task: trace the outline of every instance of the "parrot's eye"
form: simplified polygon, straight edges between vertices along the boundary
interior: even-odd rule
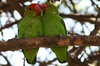
[[[31,10],[31,8],[28,9]]]
[[[52,7],[52,5],[49,5],[49,7]]]

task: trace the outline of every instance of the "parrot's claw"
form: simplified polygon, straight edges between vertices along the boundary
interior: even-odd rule
[[[61,37],[65,36],[61,34],[56,37]]]

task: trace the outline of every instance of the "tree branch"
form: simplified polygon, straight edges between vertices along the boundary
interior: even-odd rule
[[[98,5],[92,0],[90,0],[92,3],[92,5],[95,5],[98,10],[99,13],[100,11],[100,9]]]
[[[91,23],[100,25],[100,21],[98,21],[97,23],[94,21],[89,19],[92,18],[96,18],[98,16],[90,15],[74,15],[70,14],[64,15],[66,14],[59,14],[63,17],[66,18],[70,18],[78,20],[82,22],[89,21]],[[15,24],[18,24],[19,22],[20,21],[16,21],[16,22],[8,24],[0,28],[0,32],[1,31],[6,28],[8,28]],[[99,14],[98,17],[100,17]]]
[[[44,37],[30,38],[25,38],[21,39],[23,38],[17,39],[13,39],[6,41],[4,41],[0,42],[0,48],[1,46],[0,51],[14,50],[23,49],[33,48],[42,47],[48,47],[63,46],[70,46],[68,45],[73,46],[73,45],[84,46],[100,46],[100,40],[99,42],[100,38],[99,36],[68,36],[66,37]]]
[[[73,8],[74,13],[77,13],[77,11],[75,7],[75,5],[73,1],[74,0],[70,0],[71,3]]]
[[[18,11],[21,15],[23,18],[24,14],[24,7],[20,5],[20,3],[15,0],[7,0],[7,1],[13,8],[14,9]]]
[[[94,55],[93,57],[93,55],[88,57],[88,60],[85,61],[85,63],[91,63],[95,61],[100,61],[100,54],[98,55]]]
[[[80,61],[80,59],[74,58],[70,56],[68,57],[69,61],[68,63],[69,65],[70,66],[74,66],[72,65],[77,66],[88,66],[88,64]]]
[[[97,16],[91,15],[74,15],[70,14],[64,15],[66,14],[59,14],[64,18],[70,18],[80,21],[80,23],[84,22],[82,23],[87,22],[89,22],[93,24],[96,24],[95,20],[90,20],[92,19],[90,18],[95,18],[96,19]],[[100,26],[100,21],[98,21],[97,22]],[[100,17],[99,14],[98,16]]]
[[[3,56],[3,58],[7,61],[7,65],[10,66],[11,66],[11,64],[7,58],[8,57],[4,56],[1,52],[0,55]]]
[[[14,22],[7,24],[4,26],[0,28],[0,32],[1,31],[6,28],[8,28],[14,25],[15,24],[17,24],[21,21],[17,21],[15,22]]]

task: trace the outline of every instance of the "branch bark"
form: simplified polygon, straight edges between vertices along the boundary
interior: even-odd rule
[[[81,46],[100,46],[100,40],[99,42],[100,38],[99,36],[68,36],[66,37],[43,37],[29,38],[25,38],[15,39],[11,39],[7,41],[1,41],[0,44],[0,51],[2,51],[14,50],[23,49],[36,48],[41,47],[48,47],[63,46],[70,46],[68,45],[72,46],[76,45]]]

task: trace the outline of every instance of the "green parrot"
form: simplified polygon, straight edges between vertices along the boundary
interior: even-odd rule
[[[58,10],[57,9],[52,3],[46,2],[46,4],[42,4],[41,7],[41,8],[43,11],[42,21],[43,25],[43,35],[46,36],[66,36],[67,34],[66,28],[63,20],[60,16]],[[68,55],[67,51],[68,47],[66,46],[61,46],[59,47],[50,47],[51,49],[56,55],[60,63],[61,62],[62,63],[67,62],[68,58]]]
[[[38,4],[34,3],[26,7],[24,15],[24,17],[21,21],[18,26],[18,37],[21,38],[29,38],[34,37],[43,36],[43,32],[41,18],[41,13],[40,6]],[[22,50],[25,56],[28,63],[30,64],[34,64],[36,61],[36,55],[38,51],[39,48],[32,48],[30,49],[24,49]]]

